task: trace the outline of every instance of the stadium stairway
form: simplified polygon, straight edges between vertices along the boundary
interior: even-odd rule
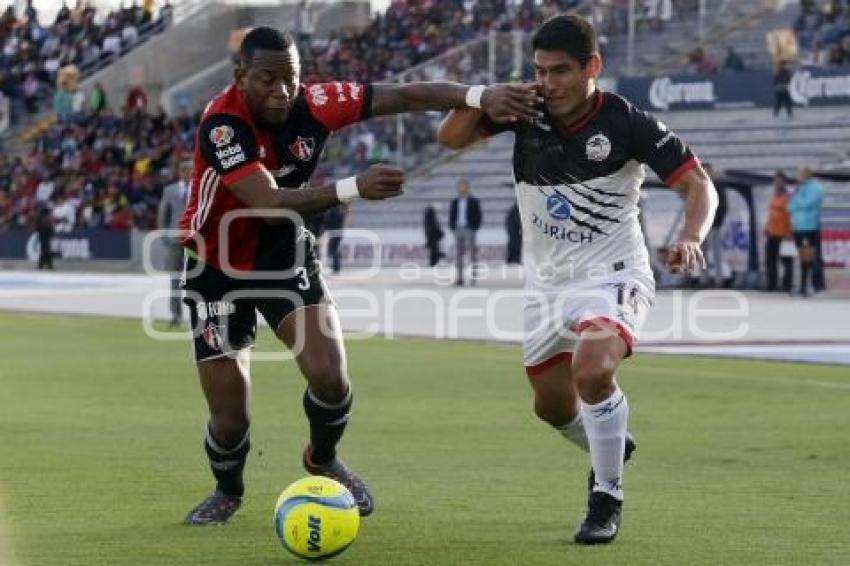
[[[777,119],[766,109],[658,113],[657,117],[664,121],[687,141],[703,161],[711,162],[717,171],[736,169],[769,175],[780,169],[794,177],[798,167],[805,165],[815,167],[844,160],[850,147],[850,110],[838,108],[799,109],[793,120]],[[355,228],[421,228],[423,211],[430,204],[435,204],[442,222],[446,222],[449,201],[455,196],[457,179],[464,176],[471,181],[473,193],[481,198],[485,227],[501,228],[514,199],[511,167],[513,137],[506,134],[491,139],[463,152],[451,153],[429,167],[413,173],[403,196],[377,205],[363,201],[355,203],[348,226]],[[850,229],[850,194],[830,185],[825,204],[825,219],[834,218],[838,224],[835,228]],[[648,178],[655,177],[649,170]]]
[[[180,4],[181,9],[175,11],[174,23],[161,32],[153,33],[142,43],[107,66],[83,76],[80,89],[87,94],[98,82],[103,85],[112,108],[117,110],[123,103],[129,86],[140,78],[149,98],[149,109],[153,110],[160,100],[160,95],[164,90],[217,64],[230,59],[228,41],[233,30],[262,23],[291,29],[299,5],[295,2],[272,5],[250,5],[225,1],[191,1]],[[28,150],[33,140],[54,123],[55,117],[51,109],[25,118],[8,134],[3,147],[8,154],[16,155]],[[368,5],[360,1],[337,3],[341,5],[356,4],[368,19]],[[327,9],[336,5],[315,4],[329,13],[325,20],[332,20],[339,12]],[[349,23],[357,20],[358,10],[348,7]],[[226,68],[227,81],[232,76]]]
[[[44,133],[57,122],[58,118],[55,112],[51,110],[44,110],[40,112],[32,115],[26,114],[20,117],[19,120],[9,132],[7,132],[3,144],[4,152],[8,155],[20,155],[26,153],[30,148],[35,139]]]
[[[703,160],[712,162],[720,169],[741,169],[768,174],[780,169],[792,173],[802,165],[817,166],[842,160],[850,148],[850,112],[845,108],[797,108],[794,119],[774,118],[770,109],[748,109],[661,113],[657,115],[687,140]]]

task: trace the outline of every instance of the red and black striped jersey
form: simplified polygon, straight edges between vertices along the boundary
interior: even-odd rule
[[[248,207],[227,189],[229,185],[262,167],[269,170],[280,190],[298,190],[306,185],[314,171],[327,139],[335,131],[370,116],[372,86],[348,82],[332,82],[302,86],[286,123],[272,128],[258,124],[252,117],[238,88],[232,84],[210,102],[203,113],[197,135],[192,179],[187,206],[181,219],[182,243],[203,261],[219,269],[229,268],[242,271],[290,268],[296,256],[295,249],[300,236],[293,222],[270,224],[258,216],[250,216]]]

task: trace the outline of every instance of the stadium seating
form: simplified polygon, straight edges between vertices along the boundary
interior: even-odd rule
[[[51,26],[39,21],[37,12],[30,6],[19,20],[11,6],[0,17],[0,44],[3,50],[0,60],[0,92],[11,100],[13,120],[27,114],[35,114],[50,104],[59,68],[74,64],[84,75],[92,73],[132,50],[156,33],[162,31],[170,20],[171,8],[169,3],[163,5],[156,16],[135,3],[129,6],[101,17],[94,8],[81,4],[73,9],[63,5]]]
[[[550,0],[534,11],[522,4],[511,11],[503,0],[483,0],[469,5],[463,2],[396,2],[362,33],[333,35],[328,42],[301,43],[306,52],[304,76],[308,82],[343,76],[368,81],[380,80],[476,35],[492,30],[517,29],[527,30],[551,12],[588,3]],[[687,139],[704,160],[712,161],[718,169],[745,169],[766,174],[778,169],[793,172],[801,164],[816,164],[843,158],[847,140],[844,134],[850,119],[840,111],[806,109],[792,122],[775,121],[766,111],[747,110],[669,113],[663,117]],[[409,194],[378,209],[358,203],[350,223],[353,227],[394,227],[419,225],[422,209],[431,202],[447,202],[454,194],[454,185],[459,176],[472,177],[475,191],[487,196],[484,202],[485,224],[499,227],[513,201],[510,167],[510,138],[503,136],[478,149],[454,156],[433,146],[433,133],[439,115],[406,117],[405,156],[416,156],[416,161],[405,160],[405,167],[413,170]],[[397,135],[395,118],[358,126],[335,138],[327,149],[323,165],[325,175],[347,175],[364,169],[370,162],[395,159]],[[746,61],[759,65],[770,59],[764,47],[764,33],[773,27],[791,23],[798,7],[788,6],[781,10],[762,13],[757,23],[730,36]],[[695,35],[694,2],[677,3],[669,21],[658,24],[642,20],[638,41],[649,47],[666,43],[657,39],[660,34],[670,40]],[[608,11],[594,14],[606,39],[606,69],[617,71],[622,63],[623,3],[613,3]],[[711,13],[705,24],[715,30],[742,16],[740,4],[727,14]],[[134,208],[136,226],[149,226],[154,197],[148,196],[145,205]],[[10,221],[8,211],[26,208],[13,204],[17,195],[10,193],[5,205],[0,201],[0,228],[6,211],[6,226],[20,224],[20,217]],[[33,139],[48,140],[62,137],[61,130],[44,121],[34,132]],[[718,13],[724,0],[710,0],[706,6]],[[0,165],[0,178],[15,178],[6,171]],[[167,179],[157,179],[155,195]],[[46,145],[39,141],[35,158],[42,151]],[[84,122],[79,125],[85,130],[92,125]],[[422,34],[410,33],[415,26]],[[11,190],[11,182],[0,189]]]
[[[793,26],[799,46],[801,60],[807,63],[823,65],[843,65],[850,64],[850,8],[845,2],[836,0],[801,0]]]
[[[702,160],[711,162],[718,171],[737,169],[770,175],[777,170],[784,170],[793,177],[798,167],[834,162],[847,156],[850,113],[843,109],[812,109],[798,113],[793,121],[777,121],[768,110],[737,110],[661,113],[657,115],[690,143]],[[456,195],[455,184],[461,175],[471,180],[473,190],[482,200],[484,211],[484,225],[496,228],[503,226],[505,217],[514,200],[511,167],[512,135],[501,135],[466,152],[450,155],[409,184],[408,194],[380,206],[371,206],[367,203],[356,203],[351,219],[351,227],[385,228],[420,225],[423,210],[429,204],[438,202],[444,221],[448,201]],[[846,202],[846,198],[838,190],[829,190],[825,208]]]
[[[796,6],[787,3],[776,6],[769,3],[708,0],[706,4],[706,15],[702,25],[703,35],[700,39],[700,24],[692,10],[674,9],[670,24],[659,30],[639,28],[635,40],[634,74],[642,75],[665,73],[701,72],[692,60],[693,52],[700,47],[712,61],[717,72],[723,72],[728,47],[732,45],[745,68],[769,68],[772,64],[771,56],[766,47],[766,36],[771,30],[790,27],[798,10]],[[626,72],[628,43],[624,37],[612,36],[605,55],[607,69],[617,74]]]
[[[480,0],[466,7],[466,3],[456,0],[438,2],[433,0],[424,2],[393,2],[382,16],[374,19],[367,29],[349,36],[333,35],[328,45],[308,47],[311,56],[305,56],[305,67],[303,73],[306,82],[316,82],[343,77],[364,81],[375,81],[394,75],[488,31],[505,31],[516,29],[530,31],[543,15],[542,10],[535,11],[525,3],[516,6],[503,0]],[[555,11],[572,7],[578,3],[567,0],[549,1],[545,4],[557,6]]]
[[[189,152],[197,123],[197,118],[186,115],[169,119],[162,115],[139,114],[120,118],[107,112],[97,116],[91,116],[77,123],[55,125],[37,140],[33,151],[25,156],[11,159],[0,156],[0,229],[30,228],[37,210],[46,204],[52,205],[58,230],[68,231],[76,227],[127,229],[133,227],[153,230],[162,187],[172,180],[170,167],[173,159]]]
[[[733,2],[725,0],[706,0],[706,16],[702,24],[703,36],[699,37],[699,25],[694,13],[693,3],[675,3],[670,19],[662,28],[642,25],[639,17],[634,47],[636,55],[634,63],[634,74],[652,74],[698,71],[689,59],[696,47],[701,47],[715,63],[718,71],[722,72],[727,47],[732,46],[746,68],[770,68],[773,64],[773,58],[766,48],[766,35],[774,30],[792,29],[797,37],[798,62],[823,66],[850,64],[850,6],[846,2],[834,0],[815,0],[764,2]],[[605,53],[608,69],[626,70],[628,43],[622,34],[611,34]],[[611,16],[606,21],[622,21],[621,17]]]
[[[315,47],[302,43],[302,50],[306,50],[304,75],[307,81],[344,77],[363,80],[378,80],[439,53],[458,42],[490,29],[529,29],[549,11],[555,12],[581,3],[568,0],[547,0],[541,12],[521,7],[514,11],[507,10],[505,0],[485,0],[467,9],[463,2],[396,2],[365,31],[351,36],[332,38],[328,44],[317,43]],[[74,187],[65,195],[65,188],[75,186],[83,176],[80,170],[71,169],[70,179],[63,177],[60,165],[48,156],[65,137],[66,129],[47,120],[33,125],[27,139],[36,140],[35,152],[29,157],[47,168],[47,177],[59,177],[56,191],[47,202],[63,210],[70,206],[78,210],[76,225],[125,227],[125,222],[111,223],[114,201],[128,209],[130,225],[141,228],[151,228],[157,199],[163,184],[170,181],[168,164],[157,163],[165,169],[165,176],[156,171],[138,180],[133,176],[126,178],[117,172],[94,178],[84,194]],[[344,163],[347,169],[361,170],[372,160],[390,158],[388,142],[395,144],[395,122],[390,120],[353,130],[327,152],[336,156],[334,172]],[[14,181],[21,166],[13,159],[0,164],[0,176],[9,180],[5,189],[10,195],[0,203],[0,227],[27,227],[37,203],[32,197],[42,175],[30,172]],[[408,132],[423,132],[425,137],[407,136],[408,152],[426,156],[437,153],[422,147],[434,140],[430,134],[432,122],[420,115],[407,119]],[[78,142],[102,124],[104,118],[78,117],[70,128]],[[137,161],[145,161],[151,148],[140,146],[121,165],[131,169]],[[188,149],[189,135],[181,128],[176,137],[183,137],[176,153]],[[379,140],[368,152],[357,136]],[[109,118],[111,126],[124,127],[128,122]],[[417,38],[411,32],[412,27],[422,27],[423,33]],[[154,120],[167,130],[173,121]],[[122,82],[103,79],[109,89]],[[73,160],[72,152],[64,152],[61,158]],[[158,46],[152,43],[146,50],[153,52]],[[384,39],[376,45],[373,39],[377,36]],[[153,118],[149,116],[141,119],[148,124]],[[149,130],[160,136],[161,130]],[[188,123],[183,119],[178,122],[183,126]]]

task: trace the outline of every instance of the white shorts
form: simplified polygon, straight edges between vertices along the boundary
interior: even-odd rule
[[[550,289],[527,288],[524,307],[524,324],[523,361],[527,369],[533,369],[561,354],[573,352],[577,346],[580,333],[590,325],[599,326],[622,337],[626,343],[630,354],[639,331],[645,320],[654,297],[654,281],[651,274],[643,271],[632,270],[615,274],[605,279],[587,280],[566,285],[556,290]]]

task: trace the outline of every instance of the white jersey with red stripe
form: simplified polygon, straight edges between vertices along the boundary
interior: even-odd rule
[[[511,129],[516,133],[513,160],[516,193],[523,229],[523,259],[526,275],[526,297],[523,314],[525,333],[523,348],[524,362],[530,374],[545,370],[553,360],[576,349],[583,332],[600,326],[621,336],[630,352],[654,297],[654,281],[638,216],[639,190],[645,178],[644,164],[649,165],[666,184],[672,185],[685,173],[697,165],[697,159],[679,137],[660,122],[615,94],[596,92],[592,111],[566,131],[547,115],[533,122],[517,122],[509,126],[497,126],[485,118],[484,124],[492,134]]]
[[[559,289],[571,283],[605,276],[628,269],[651,274],[648,255],[638,217],[639,190],[645,178],[644,164],[649,165],[666,184],[671,185],[683,174],[697,164],[696,158],[680,138],[662,123],[615,94],[596,92],[592,111],[568,130],[564,130],[547,115],[533,122],[520,122],[511,127],[516,135],[513,158],[516,194],[523,227],[523,255],[528,285],[536,289]],[[493,133],[506,129],[487,123]]]

